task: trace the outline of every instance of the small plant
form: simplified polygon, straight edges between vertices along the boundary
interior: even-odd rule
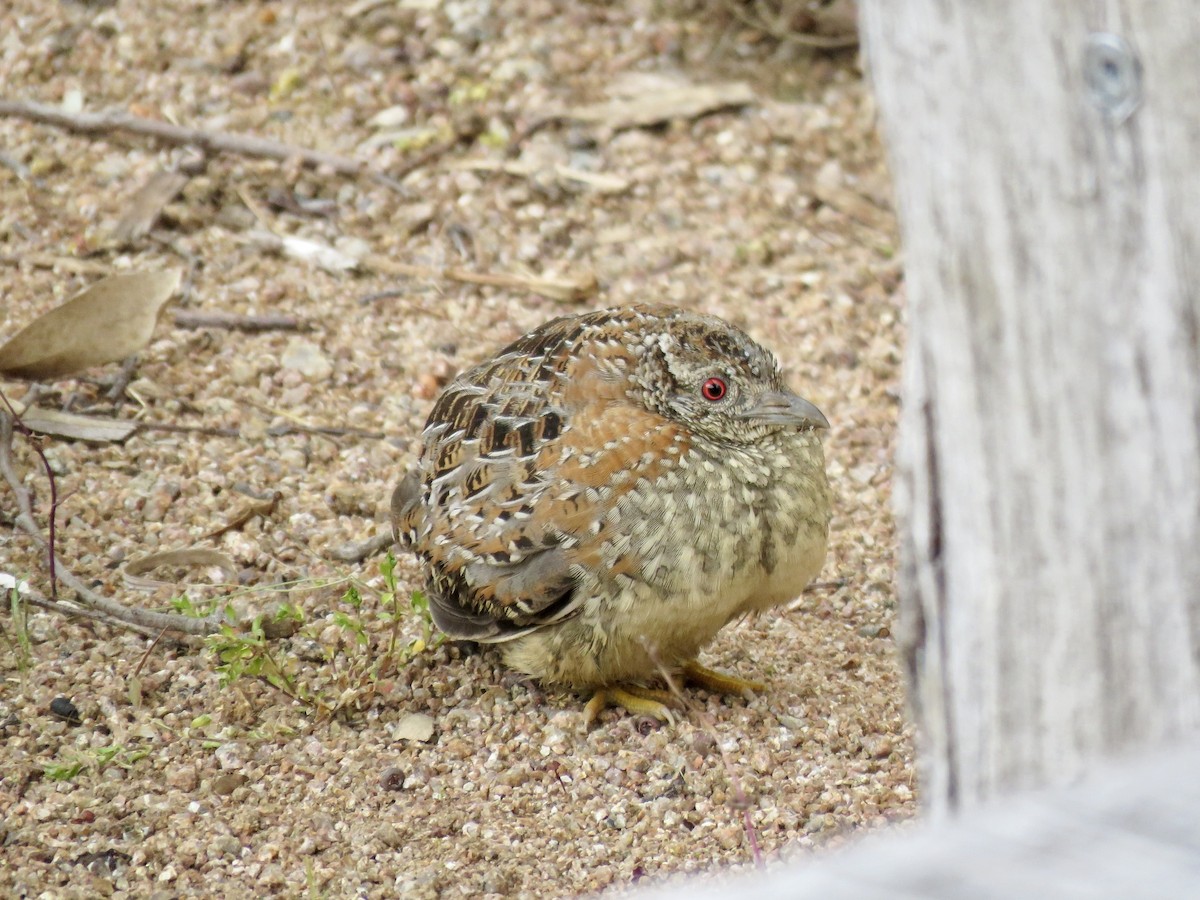
[[[123,769],[129,769],[138,761],[149,755],[149,751],[143,748],[128,748],[122,745],[110,745],[105,747],[97,748],[93,751],[96,759],[96,767],[99,772],[109,765],[114,764]]]
[[[244,676],[261,678],[294,699],[311,703],[309,692],[296,682],[287,665],[276,658],[274,642],[267,637],[262,616],[255,616],[247,629],[227,624],[221,626],[221,630],[207,639],[208,646],[216,655],[219,661],[217,668],[223,686],[228,686]],[[285,607],[274,613],[274,621],[284,621],[302,615],[298,609]]]
[[[314,900],[327,896],[318,883],[314,865],[311,857],[305,861],[305,874],[308,897]]]
[[[174,611],[189,618],[205,618],[213,613],[222,601],[218,599],[209,601],[199,605],[186,594],[182,594],[171,598],[169,602]]]
[[[59,782],[72,780],[87,767],[85,762],[78,758],[68,763],[47,764],[43,768],[44,777],[48,780]]]
[[[397,559],[389,552],[381,564],[381,571],[385,585],[380,597],[380,604],[383,609],[381,616],[392,624],[387,656],[396,656],[400,622],[409,615],[414,615],[422,628],[422,636],[408,644],[407,651],[409,656],[419,654],[432,644],[436,647],[440,644],[441,636],[434,642],[433,623],[427,599],[422,591],[414,589],[409,596],[409,608],[407,612],[401,608],[399,599],[400,595],[394,573]]]
[[[5,637],[12,647],[17,663],[16,668],[20,671],[26,671],[32,664],[32,649],[28,629],[27,605],[21,594],[24,584],[6,573],[0,573],[0,588],[7,587],[13,634],[10,638],[6,629]]]
[[[396,559],[390,552],[380,564],[380,571],[384,581],[383,589],[378,593],[379,610],[375,617],[389,625],[386,648],[379,648],[362,620],[365,606],[361,586],[351,583],[340,600],[354,611],[354,615],[343,612],[333,613],[333,622],[350,633],[353,645],[359,652],[350,655],[349,665],[335,678],[341,689],[332,707],[333,711],[361,708],[371,698],[387,690],[387,681],[400,667],[431,646],[437,646],[433,636],[433,625],[424,596],[418,591],[412,592],[406,605],[395,576]],[[415,614],[421,626],[421,636],[401,646],[401,624]],[[335,651],[329,655],[331,665],[335,665],[339,654]]]
[[[443,637],[436,636],[426,597],[418,590],[406,595],[397,584],[395,557],[389,553],[379,566],[384,583],[380,590],[358,582],[350,582],[339,597],[339,606],[317,621],[308,621],[294,604],[283,604],[271,617],[256,617],[248,626],[222,625],[220,632],[207,638],[207,647],[216,654],[222,685],[229,686],[242,677],[260,678],[292,698],[327,714],[362,708],[373,698],[392,689],[389,681],[397,670],[419,654],[439,645]],[[297,647],[318,643],[326,666],[321,670],[304,669]],[[186,596],[172,601],[176,611],[188,616],[202,613]],[[405,644],[402,639],[402,626],[415,618],[421,634]],[[344,636],[331,642],[327,628],[332,623]],[[277,639],[295,634],[300,640],[291,644]],[[388,627],[382,634],[377,623],[383,623]],[[300,584],[290,584],[289,589],[298,589]]]
[[[194,618],[200,618],[203,614],[190,598],[185,593],[171,598],[169,602],[171,606],[174,610],[182,615]]]
[[[68,761],[48,764],[43,767],[43,776],[50,781],[71,781],[85,771],[101,772],[110,765],[116,765],[124,769],[130,769],[135,763],[149,755],[149,750],[142,748],[130,748],[119,743],[72,754]]]
[[[444,635],[440,634],[434,636],[433,629],[433,623],[428,600],[422,591],[414,590],[410,597],[410,606],[422,624],[423,636],[414,643],[416,652],[420,652],[433,641],[434,647],[439,646],[444,639]]]

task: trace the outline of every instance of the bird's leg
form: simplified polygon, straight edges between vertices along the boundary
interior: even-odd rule
[[[608,706],[618,706],[633,714],[650,716],[662,722],[674,725],[674,717],[667,704],[674,699],[670,692],[648,688],[637,685],[613,685],[597,689],[584,709],[585,724],[588,728],[595,722],[601,712]]]
[[[701,687],[714,693],[738,695],[743,695],[748,690],[759,692],[766,691],[767,685],[761,682],[739,678],[710,669],[700,664],[694,659],[684,664],[681,669],[682,678],[687,683]]]

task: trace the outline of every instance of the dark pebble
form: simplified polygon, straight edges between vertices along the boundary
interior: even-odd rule
[[[50,705],[50,712],[55,716],[63,720],[72,725],[79,725],[81,722],[81,717],[79,711],[70,699],[61,696],[54,699]]]
[[[380,775],[380,783],[383,789],[391,791],[397,791],[402,790],[406,775],[403,770],[398,767],[386,767]]]

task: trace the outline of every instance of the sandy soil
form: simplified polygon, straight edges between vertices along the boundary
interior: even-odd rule
[[[230,154],[210,158],[129,135],[83,135],[0,117],[0,340],[107,272],[184,266],[177,311],[292,316],[309,325],[305,333],[182,327],[165,314],[120,405],[84,379],[53,383],[37,404],[192,431],[143,429],[123,443],[43,442],[60,494],[57,547],[63,563],[106,595],[160,609],[185,589],[133,590],[124,564],[147,553],[202,545],[229,555],[241,588],[188,587],[193,602],[230,595],[244,617],[290,604],[305,620],[297,632],[257,649],[238,639],[251,664],[270,654],[296,697],[249,673],[223,672],[219,652],[28,607],[0,612],[0,894],[23,897],[236,895],[541,897],[620,891],[682,873],[754,863],[753,838],[769,866],[914,813],[912,749],[893,644],[895,542],[889,500],[903,312],[895,229],[872,106],[852,53],[829,57],[787,50],[716,15],[653,2],[555,4],[544,0],[371,3],[11,3],[0,14],[0,79],[6,98],[122,111],[212,130],[247,133],[361,158],[391,174],[442,146],[394,185]],[[727,628],[704,657],[708,664],[769,682],[771,691],[750,701],[689,692],[690,710],[671,728],[611,711],[588,733],[578,698],[511,676],[492,653],[424,644],[419,615],[390,622],[378,555],[347,563],[332,554],[385,528],[387,502],[440,384],[505,341],[561,312],[651,299],[724,315],[779,353],[794,386],[833,421],[826,451],[838,501],[824,580],[779,613]],[[651,126],[583,122],[579,106],[733,81],[752,86],[749,104]],[[111,229],[152,174],[178,166],[197,168],[149,234],[112,248]],[[441,269],[598,280],[598,293],[575,303],[443,278]],[[0,484],[0,568],[49,591],[45,562],[14,525],[13,492]],[[306,238],[361,260],[354,270],[330,271],[279,250],[282,237]],[[50,495],[40,463],[22,439],[15,458],[44,516]],[[388,274],[370,255],[431,270],[419,278]],[[405,610],[415,571],[404,558],[396,569]],[[50,704],[62,696],[75,704],[78,722],[53,715]],[[240,513],[274,492],[279,502],[239,525]],[[205,572],[157,572],[158,578],[205,581]],[[7,397],[26,400],[27,384],[0,382]]]

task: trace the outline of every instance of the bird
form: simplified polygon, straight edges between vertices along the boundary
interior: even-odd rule
[[[818,575],[826,557],[831,501],[822,441],[830,423],[815,405],[789,389],[773,354],[722,318],[674,307],[646,303],[551,319],[451,381],[438,396],[423,430],[420,457],[394,490],[390,505],[394,541],[417,556],[432,621],[448,638],[498,645],[504,664],[542,683],[591,694],[584,711],[588,728],[610,706],[673,723],[670,707],[680,696],[671,678],[727,695],[766,690],[764,684],[708,669],[696,656],[728,622],[791,601]]]

